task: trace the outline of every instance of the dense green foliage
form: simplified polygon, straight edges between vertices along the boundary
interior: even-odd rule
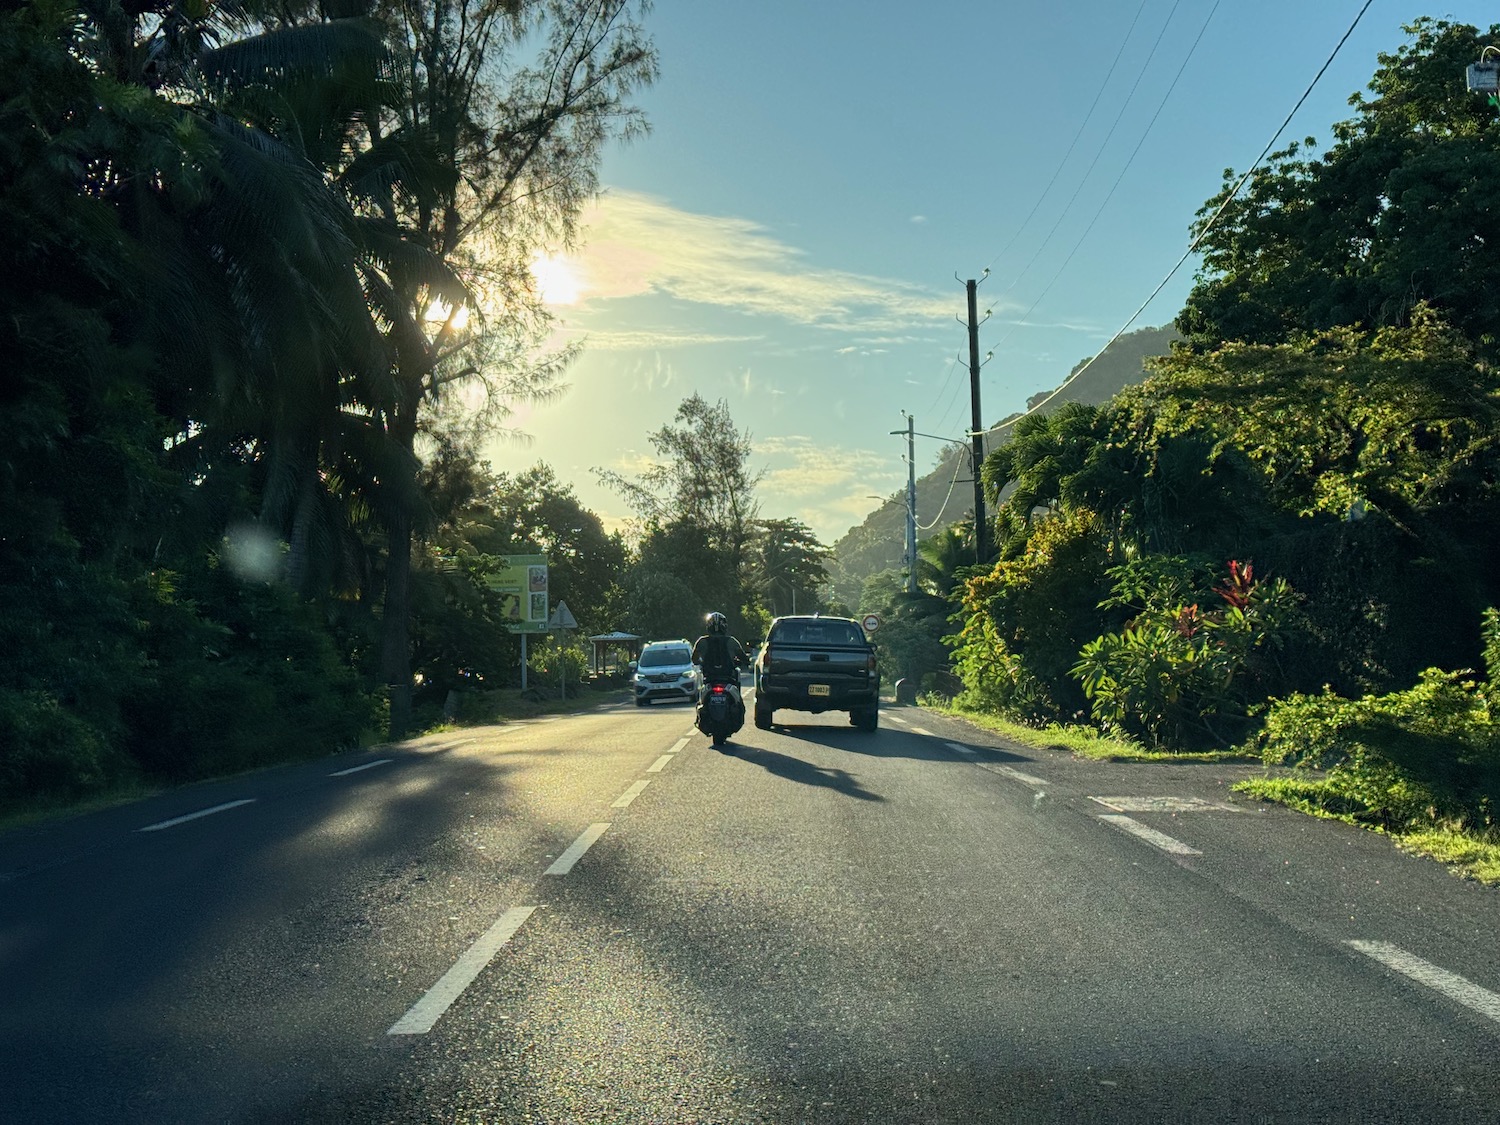
[[[751,437],[735,425],[725,400],[711,405],[695,392],[680,403],[672,420],[647,437],[659,457],[634,478],[611,470],[595,469],[600,479],[621,493],[638,514],[639,549],[614,606],[616,624],[649,639],[694,638],[702,634],[706,613],[723,612],[729,620],[732,634],[753,643],[764,636],[773,616],[789,612],[812,613],[826,608],[819,591],[828,580],[824,565],[830,553],[802,521],[792,518],[762,519],[755,489],[764,474],[750,469]]]
[[[1356,117],[1333,128],[1334,145],[1315,157],[1313,140],[1278,153],[1228,206],[1202,243],[1203,271],[1178,324],[1185,336],[1201,349],[1229,339],[1275,345],[1298,333],[1355,325],[1366,331],[1407,323],[1418,305],[1430,305],[1489,357],[1500,338],[1500,301],[1491,282],[1500,264],[1500,125],[1486,100],[1466,92],[1465,70],[1500,33],[1423,17],[1408,29],[1411,38],[1392,53],[1382,54],[1367,96],[1355,95]],[[1207,202],[1199,216],[1200,228],[1220,209],[1235,178],[1230,171],[1224,192]]]
[[[1207,232],[1202,272],[1179,322],[1186,341],[1150,365],[1152,377],[1097,406],[1074,404],[1022,419],[984,465],[1000,562],[967,581],[953,663],[965,686],[960,702],[1037,724],[1080,720],[1167,750],[1258,745],[1269,760],[1327,767],[1330,777],[1284,782],[1344,812],[1394,828],[1443,823],[1489,831],[1500,783],[1490,711],[1498,640],[1492,607],[1500,598],[1500,382],[1491,363],[1500,323],[1485,281],[1496,265],[1493,198],[1500,170],[1500,124],[1492,107],[1465,92],[1463,71],[1485,40],[1475,29],[1422,20],[1396,54],[1383,55],[1368,98],[1356,98],[1357,119],[1336,127],[1334,147],[1315,159],[1301,145],[1277,157]],[[1490,658],[1490,682],[1471,682],[1483,649]],[[1199,217],[1205,225],[1227,199],[1228,187]]]
[[[1295,694],[1272,705],[1258,744],[1267,763],[1325,769],[1327,776],[1290,779],[1296,799],[1322,810],[1400,832],[1434,826],[1460,828],[1494,837],[1500,812],[1500,726],[1495,709],[1500,700],[1500,617],[1493,610],[1484,615],[1487,679],[1477,681],[1471,673],[1427,670],[1411,689],[1347,700],[1330,692],[1314,695]]]
[[[442,410],[445,387],[477,381],[498,405],[476,424],[494,425],[508,402],[547,390],[561,360],[535,352],[547,324],[523,264],[541,240],[564,234],[589,190],[601,142],[636,119],[624,98],[653,72],[651,52],[624,3],[607,0],[440,0],[427,11],[445,51],[417,50],[426,31],[378,2],[332,13],[310,5],[82,4],[65,0],[26,0],[0,9],[0,593],[8,608],[0,623],[0,800],[83,793],[134,779],[177,781],[335,749],[358,740],[415,681],[436,692],[468,675],[504,675],[479,575],[485,553],[519,545],[557,555],[556,588],[601,613],[625,554],[542,469],[519,481],[487,480]],[[464,533],[481,516],[497,531],[480,544]],[[531,49],[551,66],[548,79],[527,64]]]

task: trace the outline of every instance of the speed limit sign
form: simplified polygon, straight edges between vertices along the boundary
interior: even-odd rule
[[[862,626],[867,633],[873,633],[880,627],[881,619],[873,613],[865,615],[862,619]]]

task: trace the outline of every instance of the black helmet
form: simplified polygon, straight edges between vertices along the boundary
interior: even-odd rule
[[[706,616],[708,634],[719,635],[728,634],[728,621],[724,614],[717,612],[711,612]]]

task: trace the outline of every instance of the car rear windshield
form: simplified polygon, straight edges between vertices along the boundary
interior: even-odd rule
[[[689,664],[691,660],[691,650],[684,646],[674,646],[661,648],[648,648],[643,651],[638,662],[639,667],[656,667]]]
[[[845,645],[863,645],[865,641],[863,631],[852,622],[840,621],[809,621],[785,621],[778,623],[771,639],[773,642],[812,646]]]

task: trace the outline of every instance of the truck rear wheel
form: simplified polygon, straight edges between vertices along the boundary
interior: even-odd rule
[[[773,712],[771,708],[763,708],[757,705],[754,710],[754,724],[758,729],[767,730],[771,729]]]
[[[850,723],[862,732],[875,732],[878,728],[878,708],[873,708],[851,711],[850,716]]]

